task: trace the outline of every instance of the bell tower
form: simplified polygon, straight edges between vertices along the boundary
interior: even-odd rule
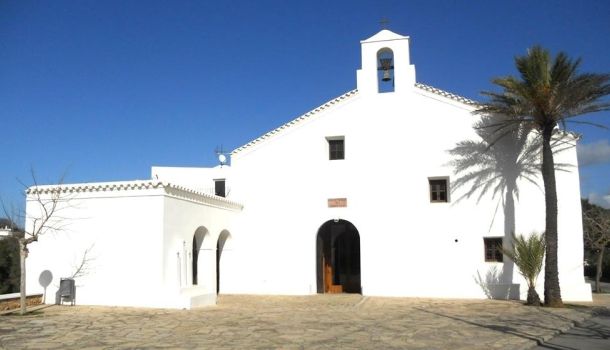
[[[409,91],[415,85],[415,66],[410,64],[409,37],[400,35],[385,29],[384,29],[368,39],[361,41],[362,68],[357,71],[357,88],[361,94],[398,93]]]

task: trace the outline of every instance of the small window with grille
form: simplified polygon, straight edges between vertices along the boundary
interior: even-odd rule
[[[430,201],[434,203],[441,202],[449,202],[448,189],[448,178],[429,178]]]
[[[333,137],[331,138],[327,138],[328,144],[329,156],[329,160],[340,160],[345,159],[345,141],[343,137]]]
[[[503,255],[501,249],[500,249],[504,240],[500,237],[484,237],[484,244],[485,262],[503,262]]]

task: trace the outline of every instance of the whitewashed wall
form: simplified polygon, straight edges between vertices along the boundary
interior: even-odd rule
[[[70,207],[64,209],[60,214],[67,225],[65,229],[59,232],[42,236],[39,241],[30,245],[30,254],[27,260],[28,272],[27,287],[29,293],[42,290],[37,280],[42,270],[50,270],[53,275],[53,282],[47,291],[48,295],[47,302],[54,302],[60,278],[71,276],[82,259],[85,250],[90,249],[89,256],[91,260],[88,267],[88,274],[76,280],[77,290],[76,302],[80,304],[101,305],[160,306],[161,300],[156,292],[162,285],[162,276],[159,272],[163,262],[162,257],[163,189],[74,193],[70,195]],[[28,198],[27,209],[29,216],[36,216],[37,203]]]
[[[398,88],[392,93],[376,94],[376,65],[363,56],[363,69],[358,72],[358,93],[342,101],[232,154],[233,196],[246,206],[236,225],[236,232],[241,232],[238,259],[244,267],[242,283],[232,293],[307,294],[316,292],[315,238],[319,227],[328,220],[339,218],[352,222],[359,231],[361,242],[362,287],[364,295],[485,298],[485,291],[477,282],[478,278],[496,277],[495,283],[514,287],[509,296],[524,295],[526,286],[516,270],[509,281],[501,273],[505,264],[484,262],[483,236],[504,236],[502,205],[488,197],[478,203],[473,199],[457,203],[429,203],[428,177],[445,176],[455,178],[447,163],[450,159],[446,151],[454,147],[456,142],[476,137],[472,125],[476,118],[471,113],[473,107],[415,86]],[[576,171],[558,175],[560,206],[560,263],[563,293],[566,300],[590,300],[590,293],[582,277],[582,232],[579,219],[580,211],[578,175]],[[517,204],[517,232],[526,234],[544,229],[544,210],[543,193],[538,189],[522,183],[521,199]],[[392,39],[384,43],[363,42],[363,54],[374,55],[379,47],[391,47],[398,59],[409,41]],[[345,160],[328,160],[327,137],[345,137]],[[395,62],[397,81],[409,81],[416,73],[400,66],[410,62]],[[327,208],[328,198],[347,198],[347,208]],[[565,159],[575,165],[575,149],[565,151]],[[515,290],[513,283],[521,283],[521,290]]]
[[[59,215],[66,226],[62,231],[41,236],[40,241],[30,245],[30,255],[27,261],[27,285],[28,293],[44,291],[37,280],[43,270],[50,270],[54,276],[52,284],[47,289],[47,303],[54,303],[60,277],[70,277],[80,262],[85,251],[89,249],[88,256],[91,260],[87,266],[88,274],[76,279],[76,300],[77,304],[188,308],[195,306],[214,304],[216,297],[216,241],[221,232],[231,232],[230,223],[232,215],[239,211],[239,205],[230,203],[219,197],[207,197],[162,185],[142,187],[138,181],[133,189],[111,190],[83,190],[84,185],[65,185],[70,188],[81,188],[66,195]],[[207,249],[200,263],[200,285],[192,286],[192,248],[193,236],[199,227],[207,228],[203,249]],[[30,217],[36,217],[38,205],[30,196],[27,202],[27,211]],[[112,187],[113,183],[87,184],[88,188]],[[229,252],[223,262],[232,259]],[[31,220],[25,224],[32,226]]]
[[[220,270],[221,292],[225,292],[225,286],[229,286],[240,278],[235,274],[237,267],[233,264],[232,245],[234,235],[232,223],[239,210],[235,209],[220,208],[212,205],[204,205],[186,198],[174,197],[166,197],[163,226],[164,236],[163,242],[164,274],[164,285],[168,287],[170,291],[180,290],[183,295],[201,296],[203,304],[209,304],[212,299],[215,303],[216,293],[216,250],[219,237],[224,233],[225,237],[221,238],[221,242],[228,235],[228,243],[221,249]],[[193,236],[198,232],[203,239],[199,250],[198,269],[198,283],[194,287],[192,276],[192,250]],[[190,306],[202,305],[194,300]]]
[[[456,202],[464,190],[453,192],[449,203],[430,203],[428,178],[446,176],[455,181],[448,151],[459,141],[478,138],[471,126],[477,119],[471,114],[473,107],[454,95],[415,84],[415,67],[410,64],[408,38],[386,31],[362,42],[362,69],[357,72],[358,92],[352,92],[232,153],[232,167],[198,168],[152,167],[152,180],[169,182],[188,189],[166,187],[116,192],[86,190],[75,194],[74,206],[65,212],[71,223],[67,232],[42,237],[40,242],[32,244],[28,267],[28,292],[39,291],[38,274],[48,268],[55,275],[53,294],[60,277],[69,276],[80,255],[91,245],[91,274],[77,281],[77,302],[83,304],[188,307],[215,303],[216,291],[216,249],[219,236],[224,244],[220,261],[220,293],[316,294],[316,235],[321,225],[332,219],[344,219],[354,224],[360,235],[362,288],[364,295],[478,298],[485,298],[491,289],[495,297],[525,297],[526,285],[517,272],[507,273],[508,263],[485,263],[483,237],[504,236],[504,214],[498,198],[485,197],[478,203],[475,198]],[[591,300],[590,290],[583,277],[582,235],[578,171],[575,167],[572,172],[558,173],[560,279],[564,300]],[[515,214],[517,234],[544,230],[544,201],[542,189],[522,181]],[[376,56],[380,47],[394,50],[396,92],[378,94]],[[327,136],[345,138],[345,160],[329,161]],[[204,237],[200,250],[199,283],[194,287],[192,277],[192,244],[195,233]],[[230,200],[195,193],[191,190],[209,193],[218,177],[227,179]],[[577,165],[574,147],[558,155],[558,161]],[[347,208],[328,208],[328,198],[347,198]],[[35,214],[36,208],[28,201],[28,214]],[[538,281],[542,296],[543,280]]]

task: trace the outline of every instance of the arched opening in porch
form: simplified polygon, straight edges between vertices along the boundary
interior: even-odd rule
[[[201,263],[201,259],[200,258],[202,247],[204,240],[209,239],[209,231],[205,227],[201,226],[196,229],[196,230],[193,236],[192,245],[192,265],[191,269],[192,273],[192,285],[197,285],[201,280],[200,273],[204,268]]]
[[[360,242],[359,232],[351,222],[344,220],[329,220],[320,227],[316,239],[316,259],[317,281],[317,293],[361,293]]]
[[[221,272],[228,259],[227,260],[226,256],[231,250],[232,237],[229,231],[223,230],[220,234],[217,241],[216,254],[216,290],[217,294],[220,293]]]

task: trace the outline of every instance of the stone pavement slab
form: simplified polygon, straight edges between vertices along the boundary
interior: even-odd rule
[[[610,349],[610,294],[594,294],[594,302],[587,305],[591,308],[592,317],[583,321],[576,322],[574,327],[562,332],[550,339],[531,349],[534,350],[552,349],[565,350],[606,350]]]
[[[575,322],[583,322],[591,317],[591,308],[585,307],[554,309],[527,307],[516,301],[428,299],[406,298],[379,298],[345,295],[284,296],[220,296],[219,306],[190,310],[148,309],[114,307],[56,306],[45,308],[26,316],[0,316],[0,349],[331,349],[526,349],[551,339],[553,335],[571,328]]]
[[[575,327],[571,328],[566,331],[562,332],[557,336],[531,349],[534,350],[546,350],[550,349],[571,350],[606,350],[610,349],[610,315],[606,316],[594,317],[581,322],[577,322]]]

